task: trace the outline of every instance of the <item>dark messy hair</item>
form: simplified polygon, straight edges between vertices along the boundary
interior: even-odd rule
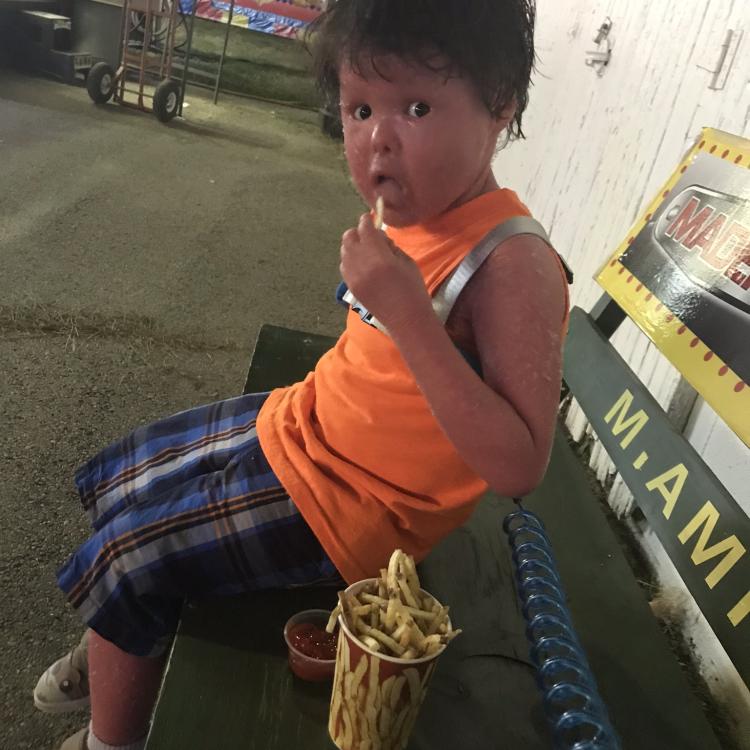
[[[528,91],[535,60],[534,43],[535,0],[338,0],[310,26],[306,42],[313,56],[313,66],[318,85],[329,106],[339,107],[339,69],[343,62],[350,64],[355,71],[361,71],[363,64],[371,63],[377,71],[377,56],[393,54],[411,62],[453,75],[465,76],[473,82],[489,112],[497,118],[514,101],[518,109],[508,129],[510,138],[522,138],[522,116],[528,102]]]

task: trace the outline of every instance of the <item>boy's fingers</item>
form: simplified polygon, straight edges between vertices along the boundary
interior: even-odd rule
[[[359,231],[365,234],[369,234],[373,233],[377,231],[374,226],[373,222],[372,217],[369,213],[364,213],[360,218],[358,226]]]
[[[346,245],[350,246],[355,243],[359,241],[359,232],[357,228],[352,228],[343,233],[341,241],[342,247]]]

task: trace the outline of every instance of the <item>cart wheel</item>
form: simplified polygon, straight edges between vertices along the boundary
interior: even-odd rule
[[[180,96],[180,86],[176,81],[169,79],[164,79],[157,87],[154,93],[153,100],[153,111],[157,118],[162,122],[168,122],[177,114]]]
[[[112,68],[105,62],[98,62],[89,70],[86,81],[86,86],[89,96],[95,103],[102,104],[107,102],[113,95],[115,88],[115,74]]]

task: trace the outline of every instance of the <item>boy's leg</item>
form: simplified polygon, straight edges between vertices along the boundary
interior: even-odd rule
[[[241,396],[190,409],[138,428],[98,453],[76,471],[75,482],[83,505],[95,529],[100,528],[119,513],[189,479],[221,470],[232,457],[246,449],[256,439],[255,422],[268,393]]]
[[[256,438],[248,449],[232,458],[222,470],[195,478],[127,509],[97,531],[71,558],[58,574],[59,585],[87,624],[100,635],[133,655],[158,656],[171,643],[183,599],[232,594],[338,579],[337,572],[266,461]]]
[[[125,507],[105,524],[74,554],[59,573],[59,584],[87,624],[109,643],[102,649],[101,673],[105,675],[113,664],[118,667],[118,678],[104,686],[105,693],[100,701],[98,679],[92,673],[91,688],[94,733],[101,732],[121,745],[147,729],[126,718],[132,690],[143,693],[139,716],[150,715],[156,694],[152,687],[161,671],[161,656],[174,635],[183,599],[235,594],[257,590],[340,580],[338,573],[269,466],[255,436],[219,470],[194,477]],[[97,657],[91,652],[91,670],[97,670]],[[118,734],[125,726],[133,726],[132,734]],[[141,675],[147,684],[139,685]]]
[[[210,474],[225,468],[232,457],[250,448],[257,442],[255,423],[258,413],[268,394],[260,393],[224,400],[181,412],[172,416],[138,428],[98,453],[76,472],[76,481],[83,504],[95,529],[100,529],[121,512],[145,502],[169,488],[205,474]],[[64,657],[58,660],[43,673],[34,690],[35,705],[42,711],[56,713],[78,710],[87,706],[89,692],[87,679],[86,650],[83,642]]]
[[[157,697],[165,662],[164,657],[150,658],[132,656],[93,632],[90,637],[89,650],[92,719],[91,730],[98,740],[109,745],[118,746],[127,745],[143,740],[148,730],[149,720]]]

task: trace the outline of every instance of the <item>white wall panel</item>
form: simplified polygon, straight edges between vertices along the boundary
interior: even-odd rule
[[[495,173],[500,183],[515,189],[549,231],[553,242],[576,272],[572,302],[588,310],[602,293],[592,276],[626,236],[627,232],[667,179],[705,125],[750,137],[750,2],[746,0],[684,0],[680,4],[663,0],[538,0],[537,48],[539,63],[524,128],[528,140],[512,144],[496,156]],[[750,450],[735,437],[700,398],[685,434],[744,508],[750,513]],[[685,615],[687,635],[694,640],[706,675],[722,701],[733,706],[740,733],[744,731],[750,748],[750,694],[733,672],[694,605]],[[629,320],[613,337],[614,345],[665,409],[670,406],[681,376]],[[587,50],[594,50],[593,35],[607,15],[612,19],[613,59],[601,77],[585,64]],[[723,91],[710,90],[712,74],[700,67],[715,69],[728,29],[745,32]],[[642,542],[664,586],[674,590],[682,585],[654,537],[647,530]],[[617,514],[628,515],[633,499],[618,475],[613,481],[608,500]],[[574,399],[567,413],[567,424],[575,441],[591,433],[584,416]],[[613,466],[603,448],[594,445],[590,462],[602,484],[612,478]]]

